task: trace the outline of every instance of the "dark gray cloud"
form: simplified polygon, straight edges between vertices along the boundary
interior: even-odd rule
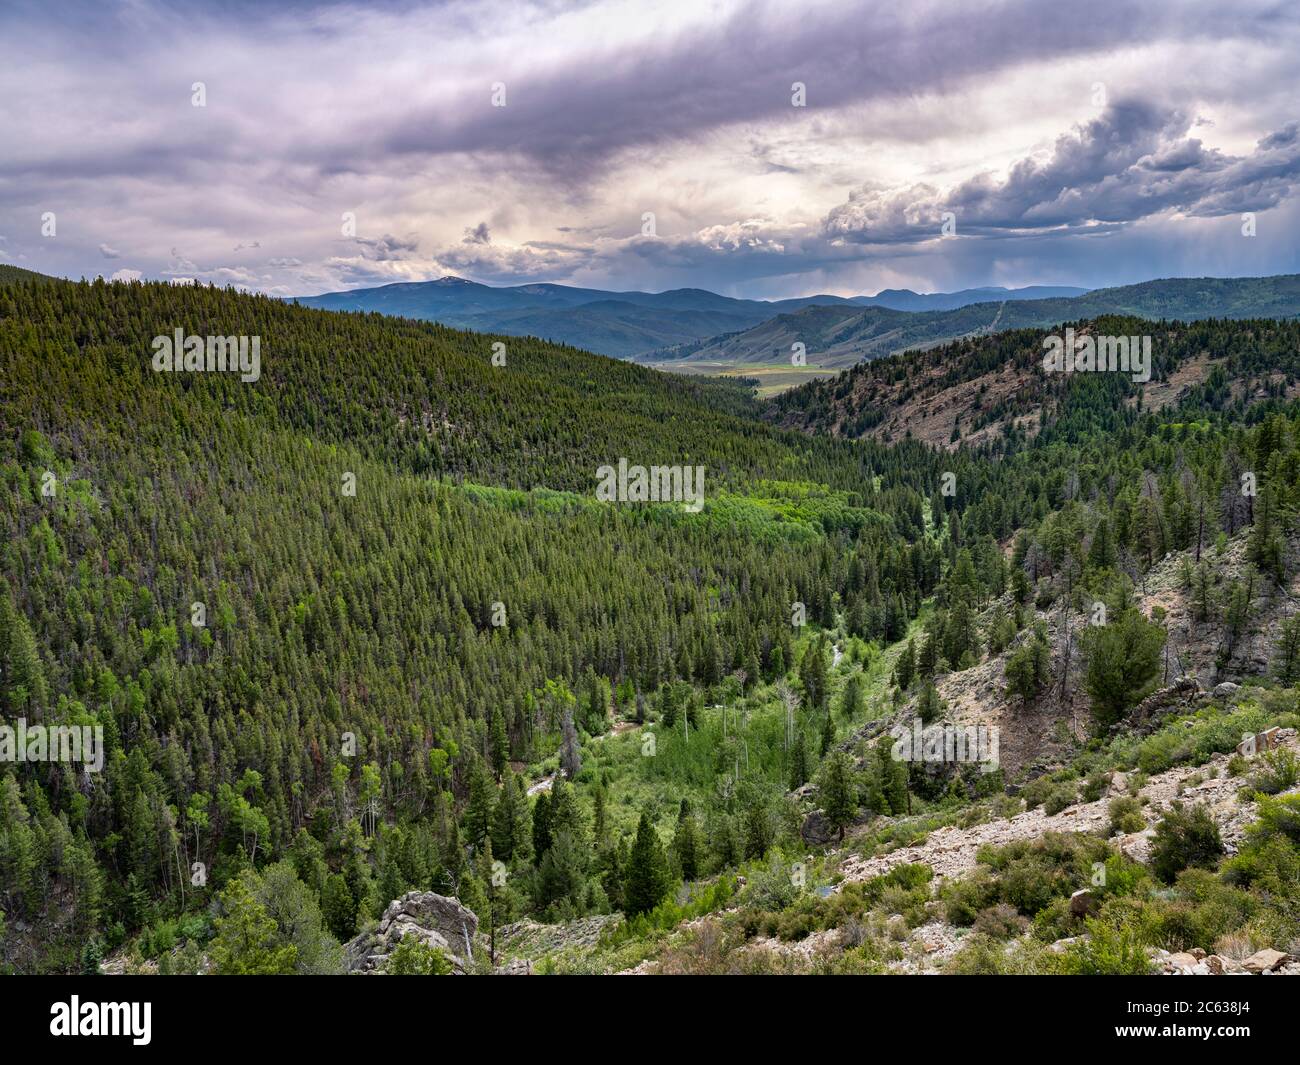
[[[1110,106],[1102,115],[1058,139],[1047,159],[1025,158],[1014,164],[1004,179],[985,172],[947,191],[921,184],[904,189],[862,189],[828,214],[822,232],[829,238],[869,244],[930,241],[940,236],[945,213],[953,215],[957,234],[997,235],[1129,223],[1174,211],[1198,217],[1215,217],[1235,212],[1260,211],[1279,205],[1300,179],[1300,139],[1295,121],[1261,139],[1252,155],[1237,158],[1205,147],[1201,140],[1187,136],[1193,121],[1185,114],[1142,101],[1123,101]]]

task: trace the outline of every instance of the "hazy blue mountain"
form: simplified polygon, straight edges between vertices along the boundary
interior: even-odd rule
[[[613,356],[630,357],[661,349],[701,343],[723,334],[742,333],[778,316],[814,307],[877,307],[902,310],[941,310],[994,299],[1025,299],[1080,294],[1084,289],[1041,287],[1013,290],[994,288],[971,289],[955,293],[920,294],[906,290],[887,290],[876,296],[844,297],[824,294],[774,301],[736,299],[693,287],[657,293],[607,291],[543,283],[498,288],[451,276],[428,282],[403,283],[295,298],[302,305],[334,310],[370,311],[437,322],[453,327],[507,335],[531,335]]]
[[[1050,298],[1070,298],[1086,294],[1089,289],[1069,286],[1030,286],[1016,289],[997,287],[980,287],[948,293],[917,293],[909,289],[886,289],[875,295],[853,297],[851,302],[863,306],[877,306],[895,310],[914,311],[952,310],[972,304],[1006,300],[1034,300]]]
[[[662,350],[646,357],[646,361],[664,364],[675,362],[683,369],[702,363],[712,371],[738,366],[771,366],[788,360],[794,343],[803,343],[809,366],[836,370],[909,348],[923,348],[961,337],[983,335],[1009,329],[1046,326],[1110,314],[1192,321],[1213,318],[1290,318],[1300,315],[1300,274],[1257,278],[1195,278],[1163,279],[1095,291],[1069,298],[1001,300],[967,304],[950,310],[905,311],[878,306],[809,307],[776,316],[752,328]]]

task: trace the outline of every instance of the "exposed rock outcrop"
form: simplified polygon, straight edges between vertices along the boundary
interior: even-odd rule
[[[407,935],[442,951],[448,958],[457,974],[465,973],[477,939],[478,917],[456,899],[429,892],[408,892],[390,903],[377,927],[359,935],[345,945],[346,966],[349,973],[383,973],[389,955]]]

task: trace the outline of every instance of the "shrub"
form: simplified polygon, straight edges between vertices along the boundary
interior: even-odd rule
[[[947,882],[944,886],[941,897],[945,910],[945,916],[948,923],[963,927],[971,926],[977,918],[978,914],[992,905],[998,898],[997,886],[986,869],[978,868],[966,877]]]
[[[1005,903],[999,903],[981,911],[974,920],[973,931],[996,940],[1008,940],[1021,934],[1028,928],[1028,921],[1017,913],[1015,909]]]
[[[1113,853],[1104,860],[1104,881],[1096,890],[1104,897],[1120,897],[1135,894],[1140,886],[1148,877],[1145,867],[1139,863],[1131,860],[1118,853]]]
[[[819,918],[816,896],[804,895],[793,905],[777,916],[773,928],[776,937],[784,941],[798,941],[806,938],[821,926]]]
[[[1085,782],[1081,794],[1084,802],[1094,802],[1100,800],[1105,794],[1109,785],[1112,773],[1098,769],[1090,773]]]
[[[1033,975],[1049,971],[1049,963],[1041,945],[1024,941],[1017,941],[1008,946],[985,935],[973,934],[967,938],[958,952],[952,956],[945,967],[945,973],[956,975]]]
[[[1048,793],[1043,802],[1044,812],[1048,815],[1055,815],[1074,803],[1077,799],[1077,786],[1073,781],[1057,783]]]
[[[1051,903],[1054,898],[1069,894],[1072,886],[1065,872],[1042,857],[1028,855],[1012,862],[999,878],[999,893],[1003,901],[1012,905],[1021,913],[1031,916]]]
[[[1110,822],[1107,834],[1111,836],[1141,831],[1146,827],[1146,820],[1142,813],[1142,806],[1139,800],[1130,796],[1121,796],[1112,800],[1108,808]]]
[[[1205,806],[1198,806],[1188,809],[1176,802],[1156,827],[1151,850],[1151,866],[1156,875],[1167,883],[1172,883],[1177,874],[1188,867],[1203,867],[1215,865],[1224,851],[1217,826]]]
[[[1251,830],[1252,838],[1266,838],[1280,836],[1290,841],[1294,845],[1300,848],[1300,794],[1280,797],[1266,797],[1260,801],[1258,809],[1258,820]]]
[[[793,882],[789,866],[777,853],[773,851],[766,867],[760,866],[751,871],[748,882],[742,894],[742,903],[761,910],[780,911],[794,901],[799,891]]]
[[[1300,779],[1300,761],[1290,749],[1282,748],[1265,753],[1262,757],[1259,765],[1250,779],[1250,784],[1253,789],[1266,795],[1274,795],[1294,787]]]
[[[448,975],[452,973],[453,967],[442,951],[420,940],[415,936],[407,934],[389,956],[385,970],[388,975]]]
[[[1126,923],[1114,924],[1095,919],[1086,921],[1088,936],[1069,945],[1061,955],[1058,964],[1060,972],[1066,975],[1149,975],[1152,968],[1140,935],[1134,926]]]
[[[1192,868],[1183,871],[1177,878],[1175,889],[1176,901],[1158,903],[1157,942],[1169,950],[1188,950],[1197,947],[1209,950],[1219,938],[1242,927],[1256,911],[1257,903],[1248,893],[1226,884],[1208,870]]]
[[[1064,897],[1055,899],[1034,916],[1032,925],[1034,938],[1041,943],[1050,944],[1060,939],[1076,934],[1080,925],[1080,919],[1071,913],[1069,899]]]
[[[1022,788],[1021,795],[1025,804],[1025,808],[1029,810],[1041,805],[1057,782],[1050,776],[1041,776],[1029,782]]]

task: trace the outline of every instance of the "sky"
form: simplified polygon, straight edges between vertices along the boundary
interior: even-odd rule
[[[755,3],[741,0],[413,3],[4,3],[0,8],[0,262],[63,276],[210,282],[285,296],[455,275],[498,286],[543,281],[619,290],[697,287],[753,299],[1054,283],[1099,287],[1170,276],[1237,276],[1300,272],[1300,4],[1153,0]]]

